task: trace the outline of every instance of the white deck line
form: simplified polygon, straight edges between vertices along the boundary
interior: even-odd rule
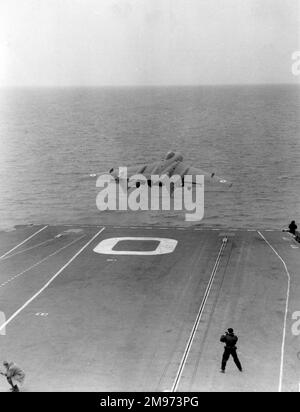
[[[24,240],[2,255],[1,254],[0,259],[4,258],[6,256],[13,251],[25,243],[29,240],[31,239],[39,233],[41,232],[49,226],[47,225],[43,227],[42,228],[35,232]]]
[[[290,281],[291,277],[286,264],[285,262],[275,249],[269,242],[262,234],[260,231],[257,231],[259,235],[263,238],[268,245],[270,247],[280,260],[284,266],[288,281],[287,284],[286,300],[285,309],[283,331],[281,349],[280,367],[279,380],[278,388],[278,392],[282,391],[283,370],[284,364],[284,355],[285,345],[286,333],[287,317],[289,304],[290,286]]]
[[[44,258],[27,268],[20,272],[15,274],[12,274],[8,275],[9,277],[6,281],[1,284],[0,283],[0,288],[4,286],[4,285],[27,272],[34,268],[38,266],[45,261],[51,257],[54,256],[63,250],[67,248],[73,244],[79,242],[82,238],[86,236],[87,235],[84,235],[80,237],[73,240]]]
[[[228,238],[224,237],[217,257],[214,266],[208,283],[196,318],[190,335],[183,354],[177,373],[172,386],[171,392],[176,392],[187,360],[192,346],[193,342],[195,336],[202,316],[209,294],[216,274],[218,269],[222,253],[226,246]]]
[[[0,332],[20,313],[35,299],[54,281],[56,277],[60,275],[61,272],[68,266],[87,248],[96,238],[99,234],[105,230],[105,227],[102,227],[79,251],[70,259],[69,259],[67,263],[60,268],[45,284],[44,286],[29,299],[15,312],[3,323],[0,326]]]

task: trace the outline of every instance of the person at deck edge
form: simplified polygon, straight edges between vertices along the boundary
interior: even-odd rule
[[[4,361],[2,365],[6,368],[6,372],[0,372],[2,375],[6,376],[8,382],[11,386],[12,393],[13,392],[19,392],[19,386],[23,384],[25,378],[25,374],[23,370],[17,365],[15,363],[11,362]]]
[[[296,233],[297,226],[294,220],[289,224],[289,232],[293,234],[294,236]]]
[[[236,344],[238,340],[238,338],[234,333],[233,329],[232,328],[228,328],[227,332],[225,332],[225,334],[221,336],[220,341],[225,344],[224,351],[222,359],[221,370],[222,373],[225,373],[226,364],[231,354],[235,363],[240,372],[242,372],[242,367],[237,354],[236,352],[237,350]]]

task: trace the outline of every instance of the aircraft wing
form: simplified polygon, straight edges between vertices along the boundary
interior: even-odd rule
[[[118,177],[120,178],[125,177],[124,172],[124,170],[125,166],[120,167],[122,168],[116,167],[109,170],[106,170],[102,172],[94,173],[90,173],[89,176],[91,178],[96,178],[102,175],[106,175],[110,174],[114,177]],[[146,165],[133,165],[135,166],[126,167],[127,169],[127,178],[129,178],[134,175],[141,173],[140,170],[145,169]]]
[[[198,175],[204,175],[205,179],[205,183],[209,182],[216,183],[230,187],[231,187],[233,183],[224,178],[218,176],[214,173],[210,173],[203,170],[199,168],[194,167],[182,162],[171,163],[170,165],[166,165],[164,161],[157,161],[155,162],[142,164],[126,167],[118,167],[113,169],[105,173],[109,173],[115,178],[124,179],[128,179],[135,175],[141,174],[148,180],[150,180],[152,175],[167,175],[170,177],[174,175],[180,175],[181,177],[188,176],[190,178],[185,178],[185,182],[188,182],[193,184],[197,184],[196,177]],[[101,174],[89,175],[95,177]]]
[[[166,174],[170,177],[174,175],[189,176],[189,178],[185,178],[185,182],[189,182],[193,184],[197,184],[196,177],[198,175],[204,175],[205,183],[211,182],[230,187],[231,187],[233,183],[224,178],[218,176],[214,173],[207,172],[202,169],[190,166],[188,164],[181,162],[175,164],[171,164],[168,168],[164,169],[164,164],[161,162],[154,162],[149,164],[134,166],[127,168],[127,177],[129,178],[136,174],[141,174],[150,181],[152,175],[157,175]]]
[[[199,168],[191,166],[189,166],[183,163],[182,163],[175,169],[174,174],[178,174],[186,176],[190,176],[191,177],[185,179],[185,181],[190,183],[197,184],[196,180],[196,176],[199,175],[204,175],[204,179],[205,183],[210,182],[219,184],[230,187],[232,186],[232,182],[231,182],[224,178],[218,176],[214,173],[211,173]]]

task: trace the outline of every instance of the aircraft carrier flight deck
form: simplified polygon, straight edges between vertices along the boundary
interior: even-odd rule
[[[1,298],[0,347],[2,358],[15,361],[26,371],[25,391],[166,391],[170,392],[191,391],[267,391],[298,392],[300,388],[300,328],[296,321],[300,319],[300,246],[289,233],[273,230],[229,229],[150,226],[140,227],[67,225],[63,226],[29,225],[0,232],[0,294]],[[243,373],[238,371],[232,360],[228,362],[225,375],[220,373],[223,346],[219,338],[229,326],[239,335],[238,354],[243,366]],[[0,379],[0,391],[8,391],[6,379]]]

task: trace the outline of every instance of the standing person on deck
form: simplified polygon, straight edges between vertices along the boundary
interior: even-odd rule
[[[25,374],[23,370],[18,366],[15,363],[11,362],[4,361],[2,365],[6,368],[6,372],[0,372],[2,375],[6,376],[7,380],[11,386],[11,391],[14,392],[19,392],[19,386],[23,384],[25,378]]]
[[[238,338],[234,333],[233,329],[232,328],[228,328],[227,332],[225,332],[225,334],[221,336],[220,341],[224,343],[225,343],[224,351],[222,359],[221,370],[222,373],[225,373],[226,364],[231,354],[231,357],[232,355],[234,361],[240,372],[242,372],[242,367],[237,355],[236,351],[237,349],[236,344],[238,340]]]
[[[293,234],[294,235],[296,235],[296,232],[297,226],[294,220],[289,224],[289,232]]]

